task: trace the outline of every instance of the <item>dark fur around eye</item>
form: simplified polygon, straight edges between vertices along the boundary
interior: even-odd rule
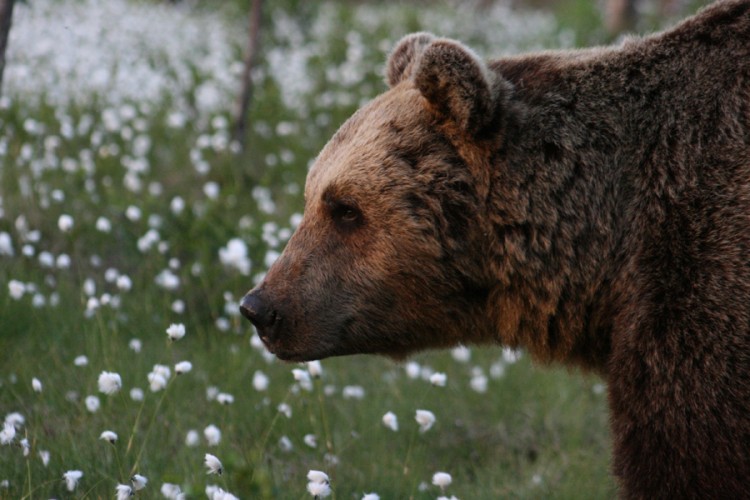
[[[346,230],[354,229],[362,225],[364,221],[362,213],[353,203],[350,203],[336,200],[329,203],[330,216],[336,225],[340,228]]]

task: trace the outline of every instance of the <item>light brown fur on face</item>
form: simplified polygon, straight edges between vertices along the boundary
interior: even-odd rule
[[[264,281],[244,298],[241,307],[271,351],[289,361],[357,353],[378,353],[400,358],[417,350],[466,343],[496,343],[525,348],[536,360],[577,366],[600,373],[607,380],[614,442],[614,472],[620,480],[623,498],[746,498],[750,463],[750,177],[750,0],[721,1],[667,32],[610,48],[538,53],[484,62],[460,43],[419,32],[400,41],[385,70],[390,89],[352,116],[325,148],[307,177],[305,218]]]

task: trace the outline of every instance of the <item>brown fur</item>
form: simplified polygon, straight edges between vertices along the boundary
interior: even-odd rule
[[[750,65],[750,0],[720,2],[668,32],[610,48],[533,54],[483,62],[457,42],[420,34],[405,38],[392,53],[386,74],[391,89],[357,112],[330,141],[307,176],[305,219],[261,285],[246,296],[241,307],[270,349],[283,359],[301,360],[356,353],[381,353],[400,358],[416,350],[466,343],[498,343],[526,348],[537,360],[576,365],[599,372],[608,380],[614,442],[614,468],[625,498],[740,498],[747,495],[750,472]]]

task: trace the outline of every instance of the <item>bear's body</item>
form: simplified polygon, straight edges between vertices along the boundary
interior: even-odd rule
[[[577,365],[601,373],[608,382],[615,456],[613,466],[625,498],[742,498],[750,492],[750,0],[719,2],[668,32],[611,48],[543,53],[499,59],[485,64],[459,43],[418,33],[403,40],[390,57],[386,75],[391,89],[355,114],[326,146],[307,177],[305,218],[265,280],[242,301],[242,312],[254,322],[267,347],[284,359],[300,360],[355,353],[381,353],[400,358],[419,349],[467,343],[499,343],[526,348],[537,360]]]

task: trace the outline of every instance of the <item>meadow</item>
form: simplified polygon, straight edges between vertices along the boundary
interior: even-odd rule
[[[250,135],[244,152],[229,138],[230,108],[236,94],[244,41],[244,15],[233,6],[206,8],[146,2],[61,1],[20,3],[16,8],[0,110],[0,418],[0,498],[213,498],[402,498],[610,498],[616,489],[609,471],[606,388],[598,377],[533,364],[523,353],[497,348],[460,347],[452,351],[423,353],[402,364],[378,357],[337,358],[300,366],[278,362],[264,350],[250,324],[238,315],[238,301],[278,256],[299,221],[306,168],[333,132],[359,105],[385,89],[380,72],[392,43],[410,31],[427,30],[464,40],[486,56],[576,44],[579,36],[549,14],[512,11],[500,5],[485,11],[394,4],[296,3],[293,8],[270,7],[263,28],[263,57],[255,72]]]

